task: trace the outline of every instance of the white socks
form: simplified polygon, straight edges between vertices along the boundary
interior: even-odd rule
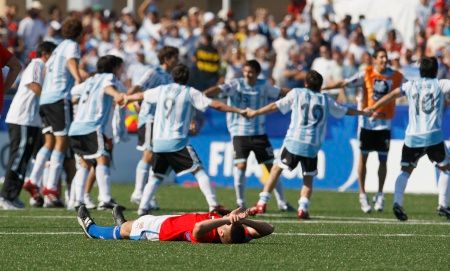
[[[199,169],[197,173],[194,174],[195,178],[196,178],[199,185],[200,190],[201,190],[205,197],[209,206],[210,207],[214,207],[218,205],[215,192],[211,185],[210,181],[208,176],[203,169]]]
[[[84,198],[86,181],[88,177],[89,173],[89,169],[79,166],[81,167],[78,167],[77,171],[72,181],[71,194],[72,197],[73,194],[73,198],[71,197],[71,201],[75,203],[84,203]]]
[[[271,198],[271,194],[267,192],[261,192],[259,195],[259,199],[257,203],[257,205],[262,205],[267,204],[267,203],[270,199]]]
[[[141,160],[140,160],[136,168],[136,173],[135,186],[134,190],[133,195],[138,198],[142,196],[143,191],[149,175],[150,164],[147,163]]]
[[[234,170],[234,185],[236,196],[236,201],[238,206],[244,206],[245,204],[245,180],[246,182],[245,174],[245,170],[242,170],[235,167]]]
[[[438,182],[438,194],[439,192],[438,200],[438,204],[443,207],[447,207],[448,206],[448,202],[450,195],[450,187],[449,183],[450,179],[450,172],[445,172],[441,171],[440,174]]]
[[[110,202],[111,200],[111,188],[110,173],[110,169],[108,166],[104,165],[98,165],[95,169],[96,173],[96,178],[98,186],[99,193],[98,197],[99,201],[104,202]]]
[[[300,197],[299,202],[298,200],[299,208],[298,210],[301,210],[308,211],[310,203],[310,200],[308,198],[304,197]]]
[[[397,203],[398,205],[403,206],[403,200],[404,192],[406,188],[407,183],[410,176],[410,174],[406,172],[402,171],[402,172],[397,178],[395,185],[394,200],[394,204]]]
[[[148,210],[149,208],[150,201],[155,195],[158,188],[162,182],[163,181],[153,175],[149,179],[146,185],[145,186],[142,197],[140,202],[139,209],[143,209]]]
[[[32,171],[30,177],[31,183],[32,183],[40,187],[42,185],[41,180],[42,182],[42,177],[45,166],[46,161],[49,159],[52,152],[44,146],[39,150],[37,154]]]
[[[286,206],[287,202],[286,202],[283,188],[281,180],[278,180],[276,185],[273,191],[276,199],[277,201],[278,206],[281,207]]]
[[[49,189],[55,191],[58,189],[58,182],[59,182],[63,166],[64,159],[65,155],[64,153],[56,150],[53,150],[53,151],[50,158],[50,163],[48,180],[46,185],[47,189]]]

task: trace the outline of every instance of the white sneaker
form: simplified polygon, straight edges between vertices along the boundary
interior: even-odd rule
[[[361,194],[359,195],[359,199],[361,210],[365,213],[370,213],[372,211],[372,207],[370,206],[368,202],[368,198],[366,194]]]
[[[160,207],[154,196],[150,201],[149,206],[150,206],[150,210],[159,210],[160,208]]]
[[[373,198],[374,206],[374,210],[377,211],[382,212],[384,208],[384,194],[382,193],[377,193]]]
[[[142,195],[138,195],[137,193],[133,192],[130,198],[130,202],[139,205],[141,200]]]
[[[21,208],[16,207],[12,202],[8,200],[3,197],[0,197],[0,207],[1,207],[5,210],[18,210]]]
[[[89,193],[85,193],[84,198],[84,203],[87,209],[95,209],[97,207],[95,203],[92,199]]]

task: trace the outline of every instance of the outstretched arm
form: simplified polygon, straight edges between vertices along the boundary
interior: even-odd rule
[[[229,106],[221,102],[216,100],[212,100],[211,104],[208,106],[216,110],[224,112],[230,112],[235,113],[242,114],[246,111],[235,107]]]
[[[386,95],[384,96],[373,105],[369,107],[369,109],[374,111],[393,101],[397,98],[401,97],[401,92],[400,88],[397,88],[395,89]]]
[[[210,98],[213,97],[217,96],[221,91],[221,90],[218,86],[214,86],[209,88],[203,92],[204,95]]]
[[[12,84],[14,83],[16,78],[21,70],[21,65],[18,59],[14,56],[12,56],[5,65],[9,67],[9,71],[6,78],[5,77],[4,86],[4,90],[7,91],[11,88]]]
[[[344,88],[347,84],[345,80],[338,80],[340,81],[332,82],[329,84],[323,87],[322,86],[322,90],[326,90],[340,88]]]
[[[131,102],[142,101],[144,98],[144,94],[143,92],[139,92],[131,95],[125,95],[125,98],[127,102]]]
[[[355,115],[363,115],[369,117],[373,114],[372,113],[367,111],[363,111],[351,108],[348,108],[346,115],[354,116]]]
[[[292,89],[286,88],[281,88],[280,92],[280,96],[283,97],[287,95],[291,90]]]
[[[79,68],[78,59],[74,58],[68,59],[67,66],[72,76],[74,77],[75,81],[75,85],[77,85],[81,83],[82,81]]]
[[[274,112],[278,110],[278,108],[275,102],[274,102],[256,110],[254,110],[247,108],[247,112],[245,114],[246,117],[251,118],[255,117],[259,115],[270,113]]]

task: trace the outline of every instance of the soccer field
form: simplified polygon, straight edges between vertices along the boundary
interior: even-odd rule
[[[275,200],[270,202],[267,215],[257,217],[275,224],[275,231],[273,235],[242,245],[193,244],[181,242],[111,241],[86,239],[77,223],[75,211],[44,209],[28,209],[21,211],[0,211],[0,248],[1,270],[117,270],[121,269],[148,270],[297,270],[305,269],[358,270],[364,269],[379,270],[449,270],[450,250],[450,221],[435,214],[437,195],[406,195],[405,208],[411,220],[399,223],[393,216],[391,209],[392,195],[387,195],[385,213],[364,214],[360,211],[356,193],[342,193],[323,191],[316,191],[312,198],[311,221],[299,222],[295,213],[281,213],[276,210]],[[154,214],[181,212],[205,211],[206,204],[198,188],[184,188],[176,186],[162,186],[157,197],[162,209]],[[112,190],[115,198],[127,207],[125,214],[128,219],[136,218],[136,207],[127,200],[132,190],[132,185],[114,185]],[[105,225],[112,224],[111,212],[107,211],[92,211],[96,224]],[[219,199],[227,206],[234,206],[234,191],[230,189],[218,189]],[[258,190],[249,189],[247,195],[249,204],[257,199]],[[289,201],[296,206],[297,190],[286,191]]]

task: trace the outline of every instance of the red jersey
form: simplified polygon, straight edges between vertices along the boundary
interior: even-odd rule
[[[196,223],[206,220],[213,219],[221,218],[221,216],[215,213],[194,213],[190,214],[186,214],[167,218],[161,225],[159,236],[159,241],[186,241],[194,243],[221,243],[219,235],[216,228],[212,230],[200,239],[196,239],[193,235],[193,230]]]
[[[0,69],[6,66],[6,64],[12,56],[12,53],[11,53],[5,48],[1,45],[0,46]],[[3,106],[3,99],[5,90],[4,89],[3,75],[0,70],[0,114]]]

